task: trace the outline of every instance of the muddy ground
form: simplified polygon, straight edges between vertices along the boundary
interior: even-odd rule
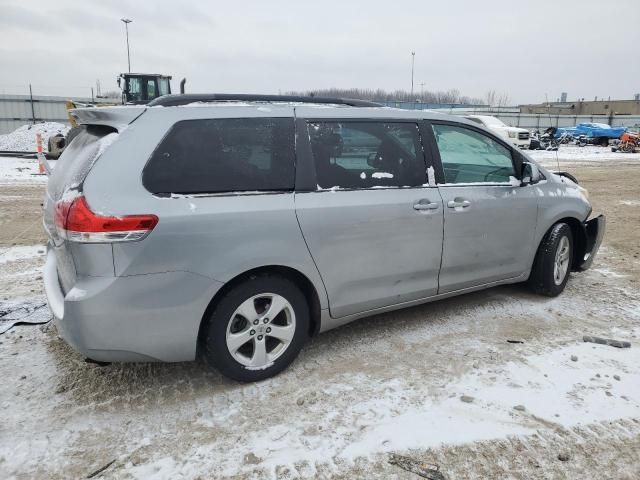
[[[312,339],[292,368],[272,380],[245,386],[227,380],[196,363],[97,366],[86,362],[57,338],[54,326],[18,326],[0,337],[0,478],[84,478],[105,467],[95,478],[420,478],[386,462],[391,451],[440,466],[447,479],[516,478],[520,479],[575,478],[640,478],[640,357],[640,166],[639,162],[575,163],[568,168],[589,191],[595,211],[607,214],[607,235],[593,270],[573,275],[564,294],[554,299],[536,297],[520,286],[506,286],[363,320]],[[43,243],[39,209],[43,185],[0,185],[0,247],[29,246]],[[4,309],[43,300],[38,270],[43,258],[36,253],[31,257],[0,265],[0,298]],[[583,333],[626,339],[634,344],[627,352],[581,342]]]

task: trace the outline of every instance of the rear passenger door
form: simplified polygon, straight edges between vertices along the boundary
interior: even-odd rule
[[[444,239],[442,265],[440,275],[440,294],[498,281],[518,277],[528,272],[537,217],[537,197],[533,186],[520,186],[519,163],[511,148],[479,129],[459,124],[433,122],[430,135],[434,142],[434,156],[441,164],[439,187],[444,205]]]
[[[298,121],[297,169],[312,169],[311,191],[301,192],[296,184],[296,211],[303,234],[327,290],[331,316],[335,318],[431,296],[437,294],[443,231],[443,215],[441,198],[434,184],[428,185],[425,159],[418,123],[393,120],[376,121],[319,119]]]

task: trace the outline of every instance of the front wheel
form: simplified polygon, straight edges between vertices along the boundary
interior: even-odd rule
[[[571,229],[566,223],[557,223],[547,233],[539,246],[529,280],[529,285],[536,293],[547,296],[557,296],[563,291],[568,280],[572,264],[573,248],[573,241]]]
[[[268,274],[263,274],[250,277],[227,292],[217,303],[204,327],[203,354],[206,361],[227,377],[244,382],[252,382],[268,378],[280,372],[293,362],[300,351],[308,335],[309,327],[309,310],[305,297],[297,286],[287,278]]]

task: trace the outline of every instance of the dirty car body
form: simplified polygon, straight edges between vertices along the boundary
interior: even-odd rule
[[[44,204],[44,223],[49,239],[44,279],[48,300],[60,335],[84,356],[101,361],[189,361],[202,352],[229,348],[214,364],[234,361],[252,377],[229,373],[233,378],[254,380],[279,362],[288,362],[287,351],[296,348],[299,333],[306,338],[362,317],[502,284],[528,281],[542,244],[555,224],[568,225],[573,239],[570,264],[573,271],[590,267],[604,234],[604,216],[589,219],[591,207],[582,188],[573,181],[544,169],[519,149],[468,120],[437,114],[378,108],[274,102],[229,102],[161,107],[121,107],[77,110],[73,113],[85,129],[67,148],[50,178]],[[240,295],[252,283],[261,282],[261,289]],[[265,343],[272,328],[274,340]]]

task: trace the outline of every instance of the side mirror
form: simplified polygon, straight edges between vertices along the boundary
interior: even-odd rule
[[[524,161],[522,165],[521,178],[521,186],[531,185],[539,182],[541,177],[540,172],[537,165],[533,163]]]

